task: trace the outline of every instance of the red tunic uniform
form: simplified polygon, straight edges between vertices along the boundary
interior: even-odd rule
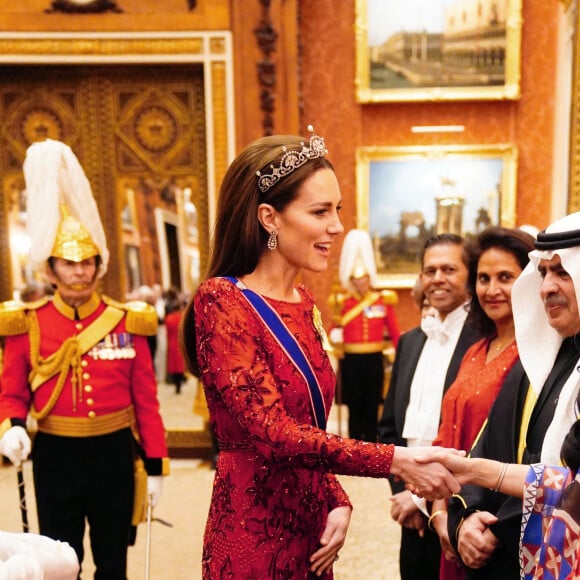
[[[378,408],[383,399],[384,383],[384,366],[383,351],[387,345],[384,337],[388,336],[396,349],[400,332],[394,309],[380,292],[371,291],[364,296],[349,294],[344,300],[341,311],[342,319],[344,356],[340,362],[341,384],[340,402],[346,404],[349,409],[348,427],[350,437],[368,441],[376,441],[378,428]]]
[[[20,312],[22,325],[6,338],[0,395],[0,433],[14,425],[24,425],[29,409],[39,424],[32,453],[38,519],[40,534],[70,543],[82,563],[84,551],[83,539],[86,521],[89,525],[96,578],[126,578],[127,547],[130,542],[134,494],[135,434],[145,455],[145,466],[149,475],[162,475],[168,464],[164,429],[156,396],[156,382],[146,338],[136,334],[140,319],[145,327],[145,317],[93,294],[89,301],[75,310],[64,303],[57,292],[53,300]],[[12,320],[17,328],[15,313],[6,308],[0,312],[0,327],[8,331]]]
[[[80,357],[74,385],[72,381],[73,373],[68,371],[61,394],[54,403],[46,419],[39,420],[39,431],[60,434],[61,425],[71,429],[70,436],[103,434],[101,418],[133,408],[139,439],[147,457],[149,474],[162,474],[161,459],[167,457],[164,429],[157,399],[157,386],[145,337],[129,333],[126,328],[127,313],[124,312],[119,322],[103,337],[94,339],[94,346]],[[31,371],[29,332],[7,337],[5,346],[0,397],[0,426],[6,431],[6,420],[19,420],[24,423],[31,405],[40,413],[49,405],[59,377],[58,373],[42,384],[32,394],[28,378]],[[38,321],[40,358],[45,359],[60,349],[66,340],[79,334],[102,316],[107,306],[104,301],[94,295],[91,301],[78,309],[80,319],[76,320],[74,310],[57,297],[33,311]],[[97,434],[91,431],[91,423],[99,426]],[[56,424],[55,431],[51,426]]]
[[[393,306],[386,303],[381,294],[376,292],[376,299],[366,304],[357,315],[343,325],[343,339],[346,352],[355,351],[348,345],[357,345],[356,353],[366,353],[383,351],[385,337],[387,334],[396,349],[400,334],[400,331]],[[343,316],[358,306],[361,302],[361,297],[350,294],[345,298],[342,309]]]
[[[197,291],[194,301],[198,360],[212,424],[220,449],[204,542],[203,559],[203,578],[309,578],[309,558],[316,550],[329,511],[350,502],[333,473],[382,477],[389,474],[394,447],[347,440],[314,427],[307,384],[238,289],[226,279],[214,278],[204,282]],[[313,322],[313,297],[303,286],[297,286],[302,302],[290,303],[266,298],[298,341],[315,371],[328,410],[333,401],[335,377]]]

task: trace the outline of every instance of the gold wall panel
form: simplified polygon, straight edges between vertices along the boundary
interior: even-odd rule
[[[27,37],[12,39],[0,38],[0,51],[3,60],[19,60],[27,57],[34,56],[39,60],[48,61],[52,58],[65,54],[68,56],[89,57],[93,60],[97,60],[107,57],[155,55],[156,58],[162,55],[184,54],[199,55],[203,53],[204,45],[201,38],[191,39],[143,39],[139,38],[129,39],[103,38],[60,38],[48,39]]]
[[[196,184],[194,202],[198,210],[200,239],[205,241],[209,237],[207,187],[207,173],[203,71],[200,65],[169,66],[149,65],[128,66],[116,67],[12,67],[2,69],[11,82],[0,82],[0,168],[5,179],[21,175],[21,169],[26,149],[32,141],[48,137],[62,140],[71,146],[78,156],[91,183],[102,217],[112,258],[104,284],[105,292],[121,300],[125,294],[124,249],[121,242],[120,208],[117,181],[129,177],[146,182],[170,183],[175,179],[186,178]],[[2,241],[4,265],[1,276],[3,299],[11,296],[13,282],[9,274],[9,241],[5,227]],[[152,284],[159,280],[160,270],[158,265],[145,273],[147,283]],[[153,239],[146,250],[153,254],[157,253],[157,240]],[[205,264],[207,243],[200,247],[202,264]],[[6,221],[10,208],[3,204],[1,220]],[[218,111],[218,119],[225,117],[222,106]],[[145,200],[137,199],[137,206],[143,205]],[[140,228],[147,229],[149,224],[143,223]]]

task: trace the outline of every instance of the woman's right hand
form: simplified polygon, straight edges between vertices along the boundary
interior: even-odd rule
[[[455,493],[459,492],[461,486],[459,482],[444,464],[444,458],[449,455],[458,455],[463,456],[465,452],[437,447],[423,447],[409,448],[396,446],[394,452],[391,469],[391,474],[404,480],[408,489],[415,494],[428,500],[443,499],[450,497]]]
[[[332,510],[328,513],[326,525],[320,539],[320,548],[310,557],[310,570],[318,576],[330,572],[335,561],[338,560],[339,551],[344,545],[352,511],[351,506],[341,506]]]

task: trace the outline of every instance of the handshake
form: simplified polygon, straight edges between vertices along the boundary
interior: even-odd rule
[[[430,501],[447,498],[458,492],[463,484],[473,481],[474,476],[473,469],[474,465],[473,461],[467,458],[464,451],[439,447],[421,447],[409,448],[396,446],[390,474],[405,481],[407,489],[416,495]]]

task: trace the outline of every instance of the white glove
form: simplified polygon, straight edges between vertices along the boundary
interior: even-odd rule
[[[20,466],[20,464],[28,458],[31,450],[31,441],[24,427],[20,426],[13,426],[6,431],[0,440],[0,454],[4,455],[9,458],[12,463],[16,466]]]
[[[163,476],[147,476],[147,495],[151,498],[151,502],[152,508],[156,506],[161,496],[163,483]]]
[[[343,343],[343,328],[341,327],[336,327],[332,329],[331,330],[329,336],[331,343],[335,344],[339,344]]]

